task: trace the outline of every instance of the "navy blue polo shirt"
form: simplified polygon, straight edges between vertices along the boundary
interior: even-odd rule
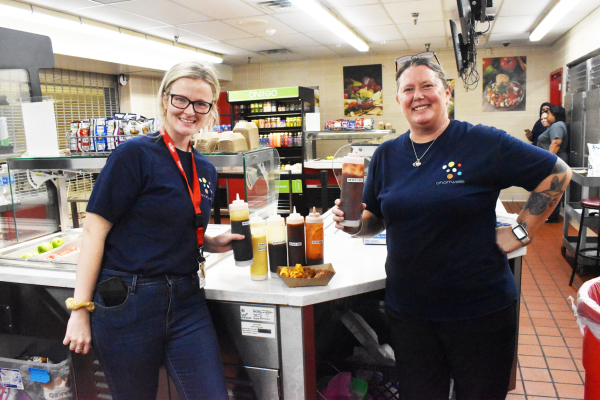
[[[531,191],[552,171],[557,159],[555,155],[525,143],[495,128],[456,121],[452,122],[429,149],[431,143],[415,144],[416,153],[420,156],[429,148],[420,167],[412,167],[416,159],[408,132],[379,146],[372,158],[363,195],[368,210],[381,218],[385,219],[387,239],[386,282],[386,305],[394,312],[427,318],[431,320],[459,320],[479,317],[501,310],[517,299],[516,287],[505,255],[497,248],[495,232],[496,223],[495,206],[501,189],[517,185]]]
[[[98,177],[89,200],[87,211],[99,215],[114,224],[106,239],[102,264],[102,268],[152,276],[162,274],[184,275],[198,271],[198,256],[195,226],[195,211],[185,182],[160,134],[151,134],[126,141],[113,151]],[[201,154],[194,149],[194,156],[201,188],[201,210],[204,217],[205,228],[208,223],[217,182],[216,168]],[[177,150],[190,186],[193,178],[192,153]]]

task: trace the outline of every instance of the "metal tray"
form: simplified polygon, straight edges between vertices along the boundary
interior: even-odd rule
[[[0,252],[0,258],[13,260],[16,259],[21,259],[23,255],[31,253],[37,254],[37,249],[40,244],[46,242],[53,240],[55,238],[59,237],[63,239],[65,243],[60,248],[75,240],[81,239],[82,235],[82,229],[76,229],[68,232],[61,232],[54,234],[48,235],[22,243],[2,249]],[[28,259],[29,260],[34,258],[35,256]]]
[[[81,249],[82,239],[78,239],[64,244],[59,247],[47,252],[31,257],[26,260],[31,261],[55,262],[66,256],[73,254],[74,252],[70,252],[62,256],[58,256],[50,260],[49,257],[54,255],[58,255],[75,248]],[[75,251],[79,254],[79,250]]]

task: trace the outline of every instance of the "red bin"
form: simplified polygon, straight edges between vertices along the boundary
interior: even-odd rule
[[[600,399],[600,298],[600,278],[596,278],[583,284],[578,293],[578,304],[577,308],[578,320],[585,326],[584,331],[582,363],[585,369],[585,379],[584,400],[596,400]]]

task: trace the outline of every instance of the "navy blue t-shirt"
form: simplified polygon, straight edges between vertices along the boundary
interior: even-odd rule
[[[184,275],[198,271],[198,258],[194,207],[184,180],[160,134],[153,134],[125,141],[110,155],[94,186],[87,208],[88,212],[97,214],[114,224],[106,239],[102,264],[102,268],[152,276],[162,274]],[[204,216],[205,229],[208,223],[217,182],[216,168],[202,155],[194,149],[194,154],[201,190],[201,211]],[[177,150],[188,180],[192,186],[193,173],[191,153]]]
[[[412,167],[416,159],[408,132],[379,146],[372,158],[363,195],[368,210],[381,218],[385,219],[387,240],[386,281],[386,304],[392,311],[437,320],[459,320],[479,317],[501,310],[517,299],[516,287],[506,257],[497,247],[495,231],[496,223],[495,206],[501,189],[519,186],[531,191],[550,173],[556,162],[555,155],[525,143],[497,129],[480,125],[474,126],[466,122],[452,121],[423,157],[421,167]],[[417,155],[422,156],[430,143],[415,144]]]

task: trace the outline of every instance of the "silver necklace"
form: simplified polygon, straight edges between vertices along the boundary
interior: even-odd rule
[[[421,160],[429,150],[435,142],[439,136],[431,143],[427,149],[420,158],[419,156],[418,158],[414,145],[414,143],[409,135],[413,149],[416,159],[416,160],[413,164],[412,163],[413,167],[418,167],[422,165]]]

